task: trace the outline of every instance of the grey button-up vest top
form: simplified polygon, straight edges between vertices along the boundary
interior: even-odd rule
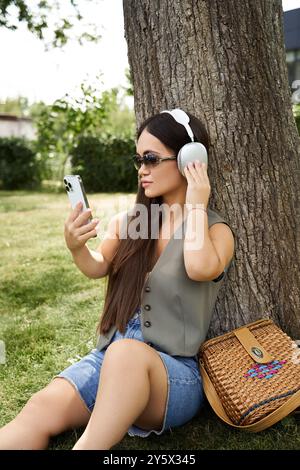
[[[186,228],[186,219],[182,224],[177,228],[159,257],[151,272],[147,274],[141,298],[141,327],[144,339],[146,343],[172,356],[176,355],[189,357],[197,354],[201,344],[205,340],[216,299],[220,288],[224,281],[227,272],[233,260],[227,265],[223,274],[213,281],[194,281],[189,278],[185,270],[183,252],[184,235]],[[106,334],[99,335],[96,347],[101,350],[108,345],[117,328],[113,325]],[[221,222],[229,225],[218,213],[208,208],[208,227]]]

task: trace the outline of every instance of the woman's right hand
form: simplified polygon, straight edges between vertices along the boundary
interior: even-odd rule
[[[99,222],[99,219],[93,219],[91,223],[85,224],[91,214],[91,208],[81,214],[82,204],[80,201],[71,212],[69,216],[66,220],[64,224],[64,235],[67,247],[72,252],[79,250],[83,247],[90,238],[97,236],[97,232],[96,227]]]

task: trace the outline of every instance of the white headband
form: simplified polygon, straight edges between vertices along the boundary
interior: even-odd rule
[[[194,136],[191,128],[189,124],[190,119],[188,115],[182,110],[178,108],[173,109],[169,111],[170,110],[164,110],[160,112],[163,113],[167,113],[171,114],[176,121],[184,126],[192,142],[194,142]]]

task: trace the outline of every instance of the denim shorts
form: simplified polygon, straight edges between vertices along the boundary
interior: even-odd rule
[[[201,378],[198,365],[197,356],[190,357],[176,356],[171,356],[164,352],[156,349],[162,360],[167,373],[168,384],[167,401],[162,428],[159,430],[145,430],[133,425],[129,428],[127,432],[129,436],[133,436],[148,437],[151,432],[160,435],[166,431],[171,431],[171,428],[182,426],[198,414],[204,403],[204,395]],[[55,377],[64,377],[74,386],[90,413],[92,412],[96,398],[100,373],[107,346],[100,351],[95,349],[78,361],[68,367]],[[131,338],[144,342],[140,322],[140,308],[138,308],[134,315],[127,324],[124,336],[117,329],[113,336],[110,343],[125,338]]]

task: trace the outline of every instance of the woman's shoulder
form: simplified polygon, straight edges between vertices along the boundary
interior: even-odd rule
[[[218,223],[223,223],[229,226],[234,236],[235,236],[234,232],[231,225],[228,221],[227,217],[224,217],[220,212],[215,210],[216,209],[207,208],[208,220],[208,227],[210,228],[213,224]]]

